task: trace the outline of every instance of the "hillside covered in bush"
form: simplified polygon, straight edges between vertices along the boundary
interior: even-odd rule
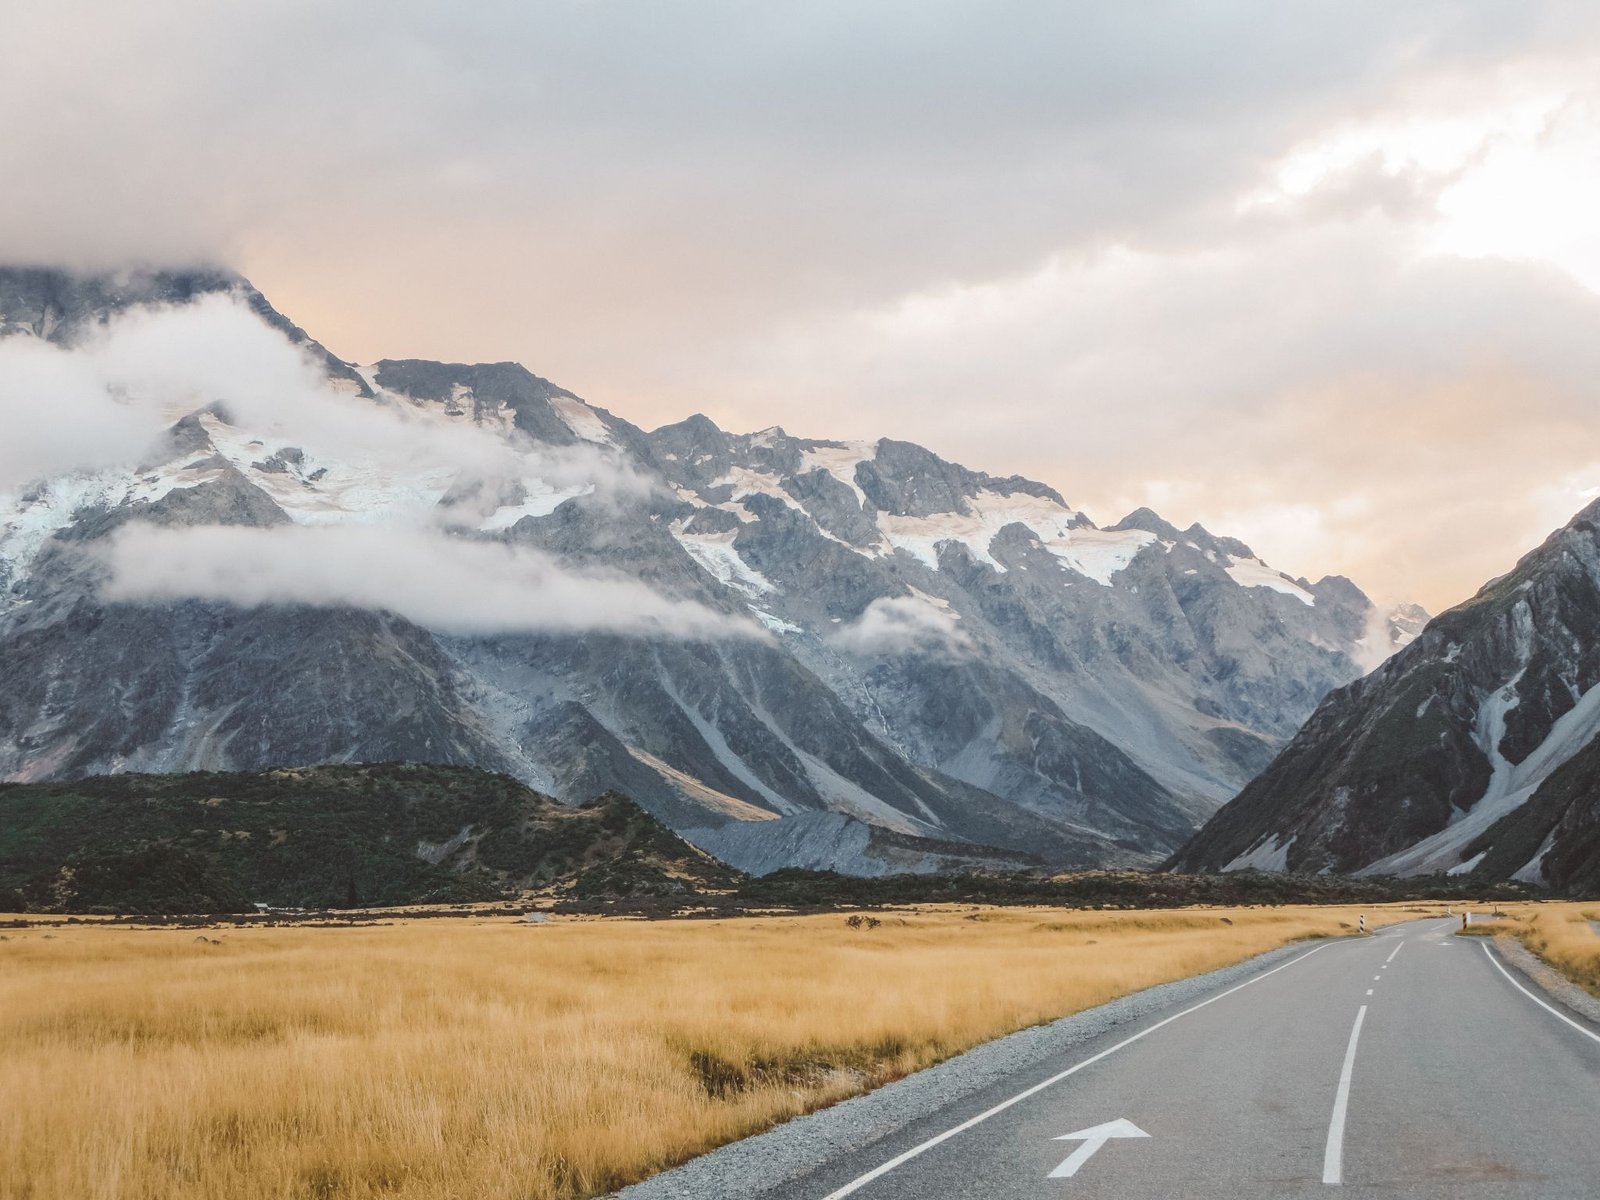
[[[492,900],[552,885],[582,897],[663,896],[734,887],[743,877],[682,840],[626,798],[612,793],[575,807],[564,805],[503,775],[459,767],[383,764],[326,766],[250,773],[123,774],[52,783],[0,785],[0,909],[161,913],[242,911],[253,906],[323,908]]]

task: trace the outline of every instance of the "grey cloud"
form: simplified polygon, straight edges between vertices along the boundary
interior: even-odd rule
[[[1285,228],[1249,244],[1188,255],[1113,255],[1057,262],[1031,275],[945,291],[831,322],[751,351],[766,367],[762,388],[821,428],[857,434],[854,423],[912,423],[935,449],[987,470],[1025,470],[1104,521],[1147,502],[1181,525],[1195,519],[1243,537],[1277,565],[1298,572],[1343,571],[1390,598],[1418,598],[1436,608],[1459,600],[1581,505],[1580,487],[1600,484],[1593,381],[1600,376],[1600,299],[1551,267],[1492,259],[1418,258],[1393,226],[1370,217],[1361,222]],[[827,360],[836,388],[820,394],[803,388],[804,363]],[[863,417],[852,399],[868,390],[885,399]]]
[[[15,184],[0,191],[0,257],[76,262],[220,258],[242,268],[339,354],[520,360],[645,424],[707,409],[727,427],[915,438],[977,466],[1042,475],[1098,515],[1167,495],[1181,511],[1255,538],[1272,561],[1305,570],[1378,566],[1396,589],[1413,586],[1392,564],[1450,546],[1449,584],[1425,583],[1435,605],[1554,506],[1524,460],[1502,461],[1496,446],[1545,446],[1548,478],[1588,478],[1578,410],[1593,378],[1593,299],[1522,264],[1417,262],[1417,237],[1446,180],[1361,162],[1278,215],[1240,216],[1237,205],[1290,149],[1342,122],[1405,105],[1437,80],[1492,81],[1507,64],[1581,61],[1600,45],[1600,9],[1586,0],[1153,3],[587,4],[288,3],[251,7],[173,0],[117,8],[72,1],[12,11],[0,47],[0,156]],[[1405,426],[1416,456],[1397,440],[1393,409],[1464,413],[1494,381],[1529,415],[1520,427],[1491,405],[1473,416],[1484,436],[1445,455],[1425,422]],[[1296,541],[1277,532],[1314,504],[1323,533]],[[1457,546],[1450,522],[1476,523],[1483,547]],[[1470,500],[1500,491],[1499,517]]]
[[[563,304],[624,300],[664,272],[679,272],[676,311],[723,316],[883,295],[944,277],[1010,271],[1058,247],[1183,228],[1230,197],[1268,159],[1333,115],[1378,102],[1421,74],[1565,45],[1600,26],[1591,6],[1338,3],[1283,5],[924,3],[774,5],[303,3],[249,8],[169,1],[122,10],[69,2],[12,14],[0,62],[0,101],[19,118],[0,131],[5,162],[27,184],[0,197],[0,253],[50,257],[249,257],[252,247],[296,236],[309,257],[372,231],[483,252],[466,228],[515,221],[525,245],[506,248],[525,267],[544,261]]]

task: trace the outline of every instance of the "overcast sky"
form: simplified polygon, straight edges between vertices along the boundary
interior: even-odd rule
[[[648,428],[699,411],[736,431],[778,424],[805,436],[911,438],[979,469],[1041,477],[1103,524],[1140,504],[1250,541],[1269,562],[1298,574],[1348,573],[1381,599],[1416,598],[1436,609],[1462,599],[1600,491],[1600,5],[1584,0],[1111,3],[623,3],[187,2],[57,3],[8,10],[0,59],[0,257],[86,266],[214,260],[236,266],[343,358],[515,359]]]

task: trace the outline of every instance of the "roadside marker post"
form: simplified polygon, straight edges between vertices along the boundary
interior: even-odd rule
[[[1364,914],[1359,915],[1359,932],[1366,933],[1366,919]]]

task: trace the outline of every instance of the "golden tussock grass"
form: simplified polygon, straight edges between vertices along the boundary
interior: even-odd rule
[[[1590,992],[1600,997],[1600,938],[1593,923],[1600,923],[1600,906],[1592,903],[1563,902],[1509,905],[1505,909],[1505,919],[1482,926],[1484,933],[1505,932],[1516,937],[1535,954]]]
[[[951,909],[882,914],[878,929],[849,929],[841,915],[712,921],[422,922],[339,929],[245,926],[200,945],[191,931],[76,926],[12,933],[0,946],[0,1194],[12,1200],[245,1200],[466,1197],[538,1200],[599,1194],[729,1140],[924,1066],[981,1041],[1157,983],[1215,968],[1296,939],[1353,930],[1355,910],[1287,908],[1128,913]],[[1368,910],[1372,925],[1412,914]]]

